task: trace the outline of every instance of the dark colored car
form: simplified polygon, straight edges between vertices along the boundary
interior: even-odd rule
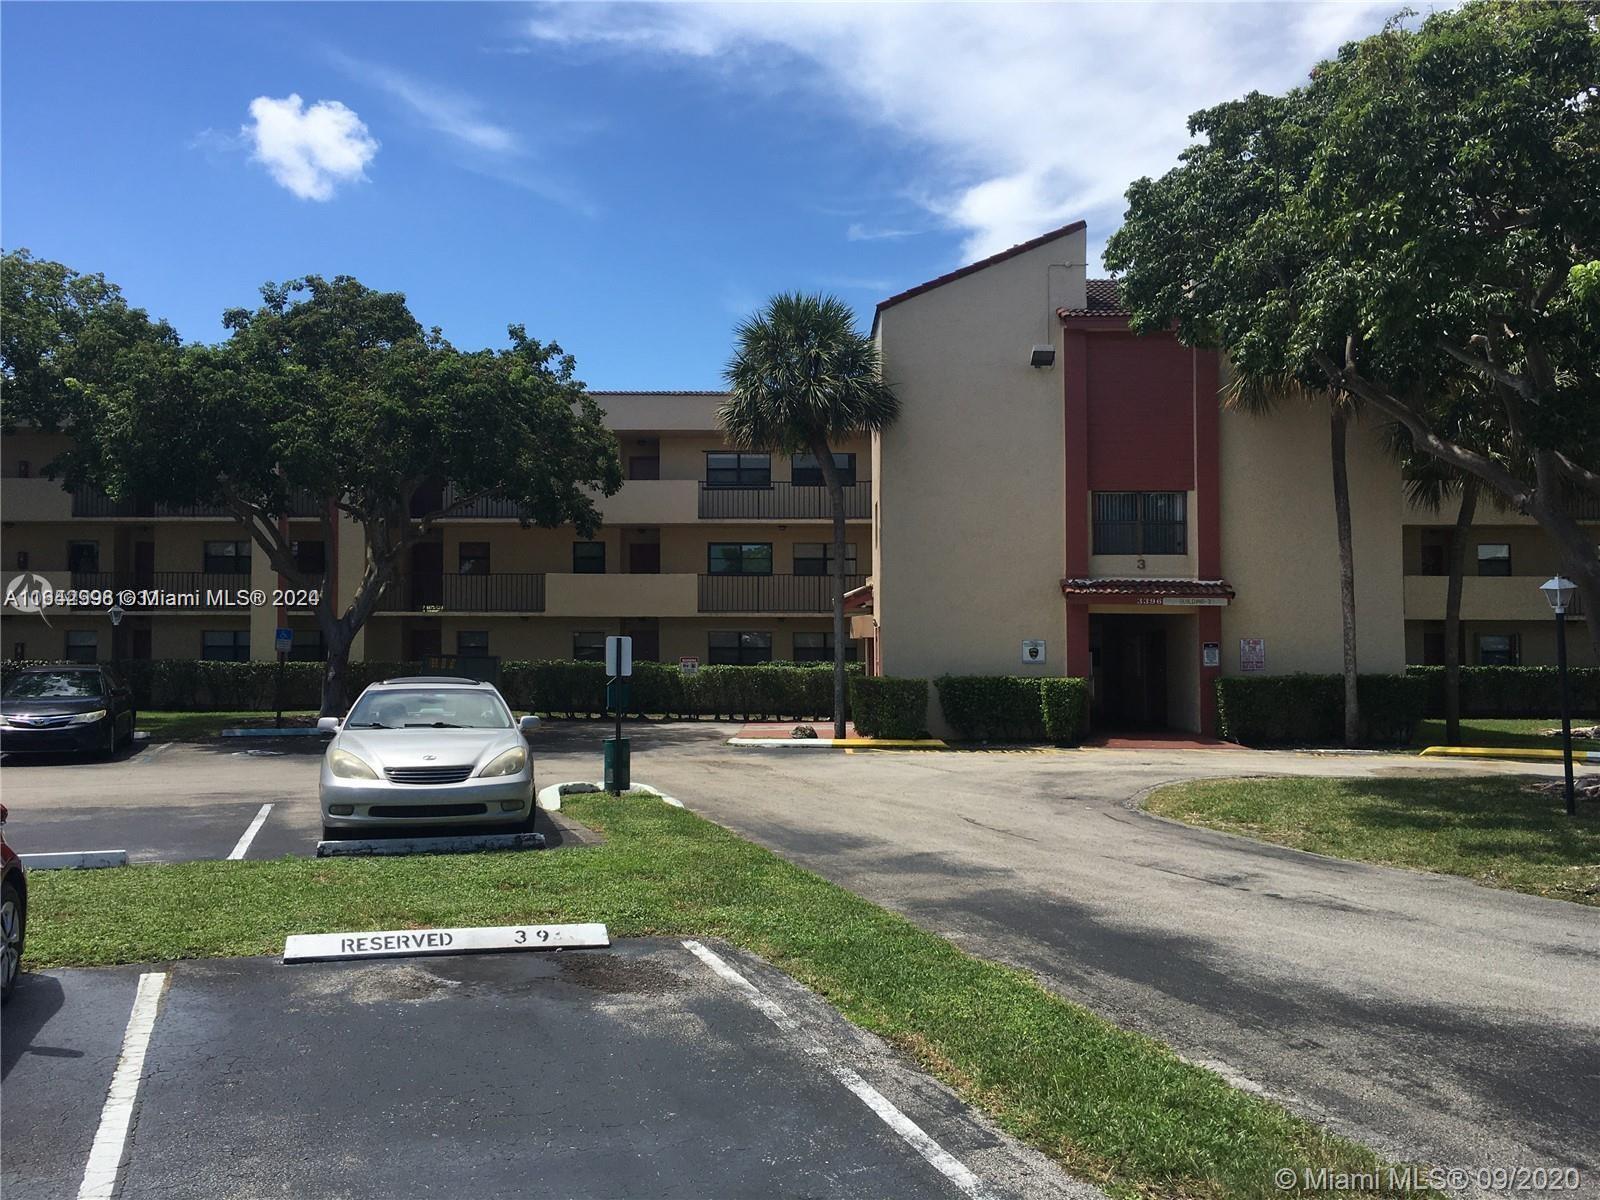
[[[119,746],[132,742],[136,717],[131,690],[112,669],[98,665],[33,667],[15,674],[0,694],[0,750],[9,753],[83,752],[111,756]]]
[[[5,841],[3,831],[8,810],[0,804],[0,1003],[10,998],[20,971],[26,928],[27,889],[25,872],[18,856]]]

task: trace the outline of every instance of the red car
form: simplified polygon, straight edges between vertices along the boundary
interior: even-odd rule
[[[27,884],[24,869],[18,856],[4,840],[3,828],[7,815],[6,807],[0,804],[0,1003],[9,999],[20,974],[26,927]]]

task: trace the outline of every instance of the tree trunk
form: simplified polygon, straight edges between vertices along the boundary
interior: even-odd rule
[[[1360,741],[1360,719],[1358,693],[1355,581],[1346,446],[1348,412],[1337,399],[1333,401],[1331,408],[1331,451],[1333,479],[1333,492],[1339,547],[1340,587],[1343,645],[1344,705],[1344,745],[1354,747]]]
[[[349,655],[353,638],[344,635],[342,630],[332,641],[325,637],[326,657],[322,688],[320,716],[342,717],[346,711],[346,683]]]
[[[1479,487],[1478,479],[1469,476],[1462,481],[1460,503],[1449,550],[1448,580],[1444,626],[1446,743],[1453,745],[1460,744],[1460,678],[1461,656],[1460,615],[1463,588],[1467,540],[1474,519]]]
[[[833,525],[832,576],[834,667],[834,737],[842,740],[846,735],[846,676],[845,663],[846,647],[844,605],[845,578],[846,520],[842,483],[832,457],[831,447],[819,440],[813,446],[829,495]]]

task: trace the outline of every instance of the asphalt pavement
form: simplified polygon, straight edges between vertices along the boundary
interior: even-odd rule
[[[6,1010],[1,1188],[8,1200],[71,1200],[94,1174],[92,1162],[112,1163],[115,1194],[127,1200],[288,1195],[380,1200],[401,1196],[498,1198],[855,1197],[889,1200],[974,1196],[1092,1200],[1099,1195],[983,1121],[955,1097],[765,963],[727,947],[636,939],[606,949],[285,966],[274,959],[222,959],[149,967],[52,971],[30,976]],[[119,1112],[112,1082],[142,975],[151,977],[143,1068],[121,1142],[96,1151]],[[746,982],[738,986],[707,964],[708,957]]]

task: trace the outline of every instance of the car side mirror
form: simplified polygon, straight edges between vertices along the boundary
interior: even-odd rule
[[[4,826],[8,817],[8,810],[6,806],[0,803],[0,827]]]
[[[540,727],[540,719],[534,715],[526,715],[519,719],[519,729],[525,735],[535,732]]]
[[[337,733],[341,723],[339,718],[333,717],[319,717],[317,723],[317,729],[322,732]]]

